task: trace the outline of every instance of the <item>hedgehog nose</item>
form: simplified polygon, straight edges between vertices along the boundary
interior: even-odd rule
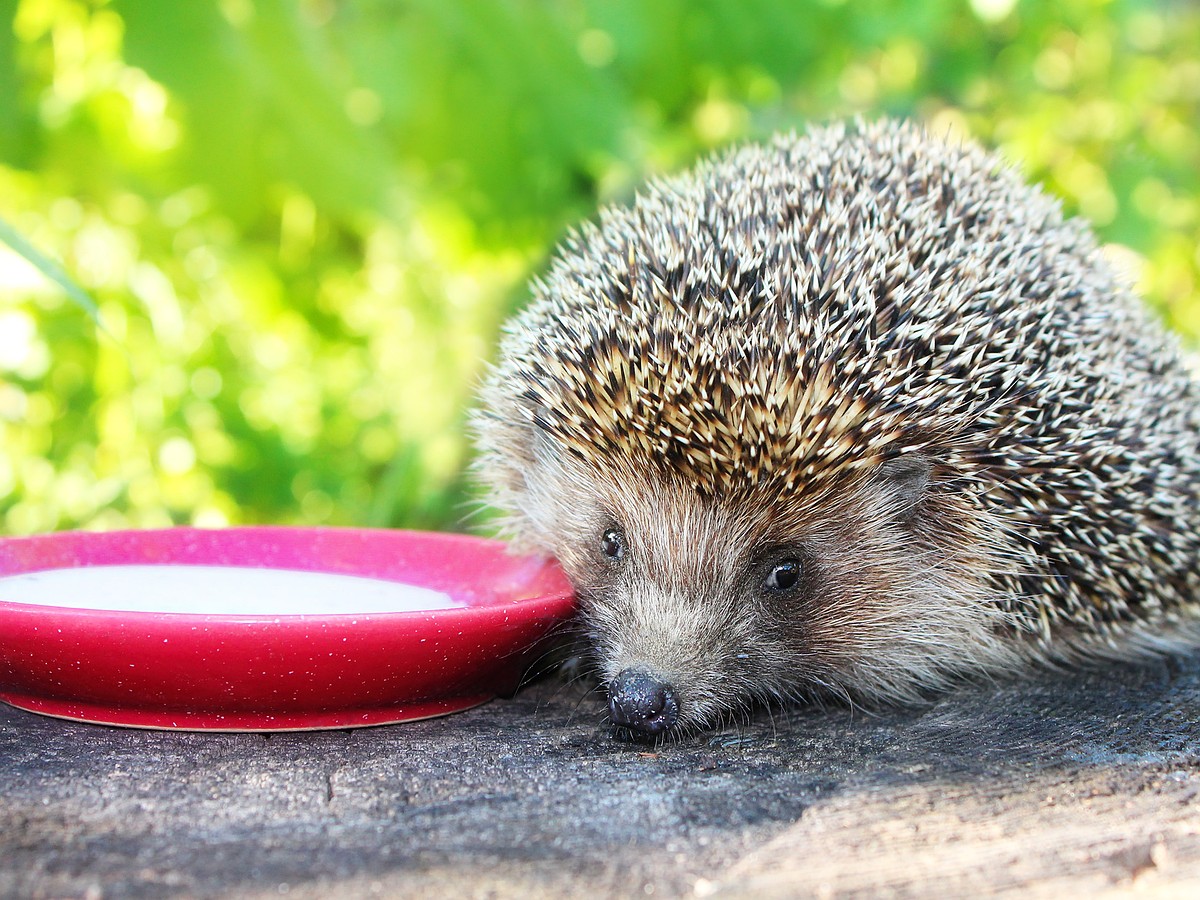
[[[673,688],[645,671],[634,669],[625,669],[609,683],[609,707],[613,722],[642,736],[651,737],[667,732],[675,723],[678,717],[678,703]]]

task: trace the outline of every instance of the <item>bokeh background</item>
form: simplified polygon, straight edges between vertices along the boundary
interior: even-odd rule
[[[1114,258],[1155,308],[1194,346],[1200,339],[1200,10],[1194,2],[947,0],[860,3],[757,0],[357,0],[112,0],[0,0],[0,220],[64,269],[98,303],[103,329],[25,257],[0,246],[0,532],[179,524],[284,523],[463,528],[472,510],[464,413],[502,325],[565,230],[604,203],[627,200],[644,177],[681,168],[710,149],[840,115],[904,115],[988,142],[1095,225]]]

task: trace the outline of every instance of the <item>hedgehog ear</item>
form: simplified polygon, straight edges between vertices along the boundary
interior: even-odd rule
[[[524,451],[527,463],[520,472],[522,487],[518,494],[517,502],[526,518],[540,535],[539,540],[554,532],[556,525],[550,515],[556,505],[549,500],[561,493],[564,480],[564,463],[563,454],[540,411],[534,414],[527,428]]]
[[[885,461],[877,471],[877,477],[887,488],[894,498],[897,516],[900,521],[907,522],[911,520],[926,492],[932,475],[933,463],[929,457],[918,453],[910,453]]]
[[[549,424],[551,420],[547,414],[540,410],[534,416],[530,429],[528,451],[531,464],[524,473],[527,487],[531,492],[542,492],[548,497],[561,495],[572,487],[584,483],[585,474],[580,461],[563,443],[553,427]]]
[[[561,547],[565,539],[588,534],[595,530],[597,514],[594,477],[582,459],[564,441],[558,432],[548,424],[551,420],[539,412],[529,429],[527,450],[529,463],[522,474],[525,488],[517,499],[527,521],[532,525],[538,543],[543,547]]]
[[[554,437],[551,426],[549,417],[543,409],[539,408],[532,418],[530,445],[530,451],[534,462],[544,466],[556,466],[560,464],[562,457],[561,449]]]

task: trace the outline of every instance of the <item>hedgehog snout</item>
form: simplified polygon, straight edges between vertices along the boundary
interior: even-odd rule
[[[656,737],[669,731],[678,720],[679,706],[674,688],[650,672],[635,668],[626,668],[608,683],[609,707],[613,723],[626,729],[641,737]]]

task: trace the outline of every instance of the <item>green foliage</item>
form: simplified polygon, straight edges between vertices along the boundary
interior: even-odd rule
[[[13,228],[0,252],[0,517],[10,534],[59,528],[268,522],[461,527],[469,511],[463,426],[475,384],[505,318],[563,230],[604,203],[627,198],[641,178],[680,167],[710,148],[840,115],[907,115],[990,142],[1095,224],[1152,303],[1191,342],[1200,338],[1200,16],[1193,4],[1115,0],[843,3],[776,0],[490,0],[460,4],[429,0],[153,2],[149,0],[0,0],[0,217]],[[101,332],[45,273],[56,271],[55,259],[99,306]]]

